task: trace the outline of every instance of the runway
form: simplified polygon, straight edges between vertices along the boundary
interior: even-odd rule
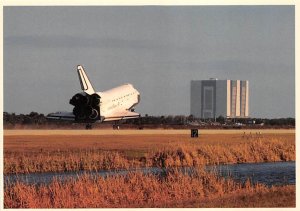
[[[74,135],[188,135],[192,132],[189,130],[166,130],[162,129],[142,130],[121,130],[123,129],[117,130],[101,130],[97,129],[91,130],[77,130],[73,129],[68,130],[64,129],[60,130],[44,130],[4,130],[4,136],[28,136],[26,135],[34,136],[45,135],[49,136],[54,135],[69,135],[67,136]],[[295,134],[295,129],[232,129],[222,129],[199,129],[199,134],[245,134]]]

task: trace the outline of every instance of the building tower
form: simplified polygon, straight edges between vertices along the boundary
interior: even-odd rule
[[[191,114],[196,117],[205,118],[216,118],[222,116],[228,118],[245,118],[249,117],[249,81],[233,80],[219,80],[214,78],[209,80],[203,80],[191,81]]]

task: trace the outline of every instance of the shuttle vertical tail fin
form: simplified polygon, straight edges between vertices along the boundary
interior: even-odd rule
[[[79,79],[81,86],[82,90],[88,94],[90,95],[94,93],[95,93],[94,89],[91,83],[82,66],[80,65],[78,65],[77,68]]]

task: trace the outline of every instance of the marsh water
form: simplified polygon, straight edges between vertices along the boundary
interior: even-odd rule
[[[212,171],[223,177],[230,177],[237,181],[241,182],[245,182],[249,178],[253,184],[257,183],[261,183],[265,184],[269,186],[276,185],[274,186],[281,185],[295,184],[295,162],[274,162],[270,163],[251,163],[239,164],[207,166],[205,168],[206,171]],[[101,171],[93,172],[87,171],[65,172],[52,172],[40,173],[20,174],[16,175],[14,174],[4,175],[4,183],[5,185],[14,183],[18,181],[23,183],[32,184],[47,184],[53,181],[54,177],[55,178],[62,182],[67,180],[71,178],[75,179],[82,175],[97,176],[105,177],[117,175],[125,175],[131,172],[141,172],[144,174],[161,174],[165,173],[170,170],[168,169],[153,167],[147,167],[149,168],[144,168],[124,170]],[[183,167],[179,169],[179,170],[187,174],[189,174],[193,171],[193,167]]]

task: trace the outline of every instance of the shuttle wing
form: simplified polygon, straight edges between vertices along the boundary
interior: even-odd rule
[[[138,113],[125,110],[123,111],[119,111],[111,113],[113,114],[107,115],[105,116],[103,121],[113,121],[117,120],[130,119],[140,117],[140,114]]]
[[[51,113],[46,116],[46,118],[52,120],[50,119],[55,120],[65,120],[74,121],[75,119],[75,115],[71,112],[54,112],[56,113]]]

